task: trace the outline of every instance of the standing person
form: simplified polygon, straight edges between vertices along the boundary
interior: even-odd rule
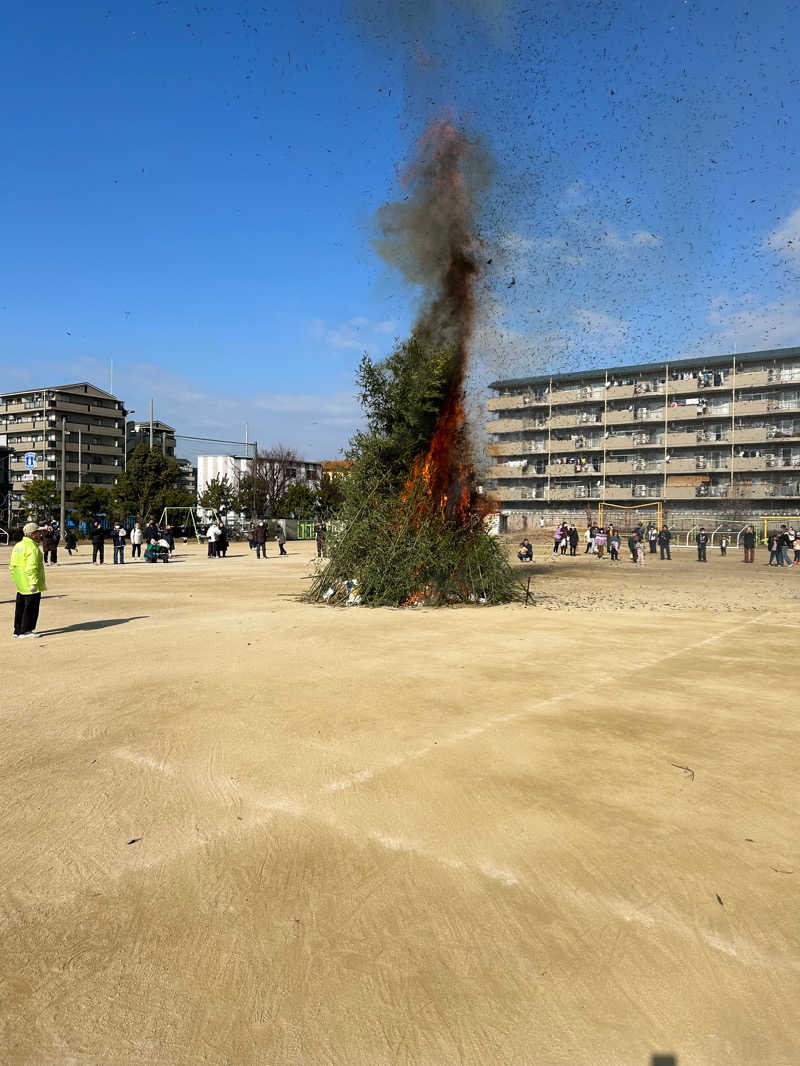
[[[650,554],[655,554],[659,535],[655,525],[650,524],[647,531],[647,542],[648,540]]]
[[[158,527],[152,518],[149,518],[144,531],[144,539],[147,544],[154,540],[157,541],[159,538],[159,532]]]
[[[112,533],[113,555],[113,564],[124,564],[124,556],[125,538],[127,534],[126,530],[119,523],[115,523]]]
[[[77,539],[73,528],[67,528],[64,539],[65,547],[71,558],[73,550],[77,553]]]
[[[227,528],[223,519],[218,522],[219,534],[216,545],[218,557],[226,558],[229,542]]]
[[[726,556],[728,544],[729,543],[728,538],[724,533],[720,540],[720,549],[722,557]]]
[[[696,540],[698,556],[698,562],[707,562],[707,551],[708,535],[705,531],[704,527],[700,527],[699,531],[696,536]]]
[[[208,542],[208,557],[213,558],[217,557],[217,543],[220,533],[219,527],[213,519],[211,523],[206,530],[206,535]]]
[[[628,546],[631,556],[631,560],[634,565],[637,561],[637,545],[639,542],[639,537],[637,531],[635,530],[629,535],[628,542]]]
[[[288,554],[285,549],[286,535],[283,526],[279,525],[276,538],[279,548],[280,555],[286,555]]]
[[[105,532],[99,520],[95,520],[92,527],[91,536],[93,554],[92,563],[97,566],[99,558],[99,565],[103,565],[104,559],[104,548]]]
[[[564,530],[562,525],[560,522],[556,527],[554,533],[554,538],[553,555],[557,556],[564,534]]]
[[[43,527],[41,534],[41,547],[43,555],[43,561],[44,565],[58,565],[57,550],[58,544],[60,537],[57,531],[51,523],[49,523]]]
[[[742,538],[744,553],[743,563],[754,563],[755,551],[756,537],[753,525],[748,525],[746,528]]]
[[[800,565],[800,529],[795,531],[793,544],[794,558],[793,565]]]
[[[252,539],[255,546],[256,554],[257,558],[267,558],[266,547],[267,531],[264,520],[260,520],[254,528],[252,532]]]
[[[163,538],[169,546],[170,555],[174,552],[175,548],[174,532],[171,525],[167,525],[163,534]]]
[[[610,560],[613,561],[619,562],[619,550],[621,543],[620,537],[617,531],[615,529],[608,538],[608,542],[610,554]]]
[[[773,530],[767,538],[767,546],[769,549],[769,561],[766,566],[772,566],[772,560],[774,559],[774,566],[783,566],[783,552],[780,546],[780,536]]]
[[[783,562],[787,565],[792,565],[792,559],[790,558],[789,551],[793,546],[794,538],[793,534],[790,535],[786,525],[782,525],[779,537],[779,549],[781,553]]]
[[[325,553],[326,527],[325,523],[320,519],[315,525],[315,538],[318,557],[323,557]]]
[[[566,556],[569,545],[569,527],[565,521],[562,525],[562,538],[560,546],[561,555]]]
[[[666,559],[671,561],[671,552],[670,548],[671,532],[665,523],[658,533],[657,540],[660,550],[660,560]]]
[[[577,528],[574,523],[570,523],[568,530],[568,535],[570,550],[569,555],[575,558],[580,537]]]
[[[603,558],[607,542],[607,535],[604,529],[601,526],[596,532],[594,540],[596,552],[598,558]]]
[[[131,545],[132,550],[131,555],[132,558],[141,557],[142,547],[144,537],[140,522],[136,522],[135,526],[130,535]]]
[[[584,554],[591,553],[594,551],[594,536],[596,531],[594,525],[589,525],[586,530],[585,534],[586,546]]]
[[[13,547],[9,567],[17,590],[13,634],[18,638],[39,637],[36,627],[38,619],[42,592],[46,590],[46,584],[43,557],[37,541],[41,535],[35,523],[26,523],[23,528],[23,538]]]
[[[635,555],[636,565],[639,567],[643,567],[645,558],[645,541],[643,537],[637,537],[635,548]]]

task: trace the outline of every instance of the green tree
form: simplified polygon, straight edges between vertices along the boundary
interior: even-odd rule
[[[316,509],[319,515],[325,519],[339,513],[343,506],[345,498],[344,477],[340,476],[334,477],[327,473],[323,473],[317,492]]]
[[[231,508],[234,500],[234,490],[227,476],[218,475],[212,481],[208,482],[202,494],[198,494],[198,504],[206,510],[211,510],[224,517]]]
[[[107,514],[111,505],[111,492],[106,486],[91,484],[82,484],[71,490],[71,510],[74,517],[83,522],[91,522],[98,514]]]
[[[34,480],[27,485],[24,491],[24,499],[31,508],[39,521],[53,517],[59,495],[55,482],[44,479],[45,480]]]
[[[263,512],[263,506],[260,511],[258,505],[258,492],[254,501],[253,486],[253,480],[251,474],[245,474],[240,476],[232,492],[231,501],[231,509],[249,519]]]
[[[315,513],[317,497],[313,489],[304,483],[295,483],[290,485],[277,505],[275,513],[283,517],[292,514],[299,519],[308,518]]]
[[[146,443],[138,445],[128,460],[127,469],[113,490],[113,503],[123,514],[134,514],[141,522],[151,516],[158,518],[165,506],[193,506],[195,502],[193,494],[182,487],[182,473],[178,461],[173,458],[164,456],[155,448],[151,450]]]

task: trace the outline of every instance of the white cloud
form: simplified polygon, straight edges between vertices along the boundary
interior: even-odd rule
[[[796,269],[800,269],[800,208],[798,208],[778,227],[769,234],[765,242],[767,247]]]
[[[736,311],[716,309],[709,314],[709,321],[716,329],[712,343],[718,348],[741,351],[767,349],[800,345],[800,299],[777,301],[756,306],[748,306]]]
[[[314,341],[340,351],[350,350],[374,354],[383,349],[386,336],[397,330],[398,324],[394,319],[376,322],[359,315],[335,325],[329,324],[326,320],[318,318],[311,319],[308,324],[309,333]]]
[[[607,341],[621,341],[626,337],[630,329],[630,323],[624,320],[605,313],[584,308],[579,308],[574,311],[574,319],[583,327],[583,331],[603,338]]]
[[[603,231],[602,243],[609,247],[617,249],[624,249],[648,247],[656,247],[663,243],[662,238],[657,235],[645,230],[635,230],[628,236],[621,235],[614,227],[609,227]]]
[[[647,231],[639,230],[633,232],[630,239],[631,244],[635,246],[647,246],[651,247],[660,245],[662,242],[662,237]]]

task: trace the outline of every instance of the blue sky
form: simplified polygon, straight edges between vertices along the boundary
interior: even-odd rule
[[[352,377],[363,349],[380,356],[411,328],[417,296],[385,269],[371,248],[371,217],[383,201],[402,195],[397,178],[427,120],[448,109],[495,155],[495,180],[479,217],[486,257],[473,380],[479,390],[491,377],[715,351],[800,344],[800,178],[797,167],[800,78],[795,71],[798,7],[768,0],[752,12],[746,3],[531,3],[527,0],[363,0],[199,5],[172,0],[46,2],[7,11],[0,49],[4,155],[0,170],[0,388],[88,378],[107,388],[113,359],[115,391],[142,415],[152,394],[157,414],[184,432],[239,439],[248,421],[252,439],[291,444],[309,458],[335,457],[358,420]]]

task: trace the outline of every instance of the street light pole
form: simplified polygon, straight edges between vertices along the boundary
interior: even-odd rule
[[[62,538],[65,534],[65,452],[66,430],[66,417],[62,415],[61,467],[60,504],[60,530]]]

